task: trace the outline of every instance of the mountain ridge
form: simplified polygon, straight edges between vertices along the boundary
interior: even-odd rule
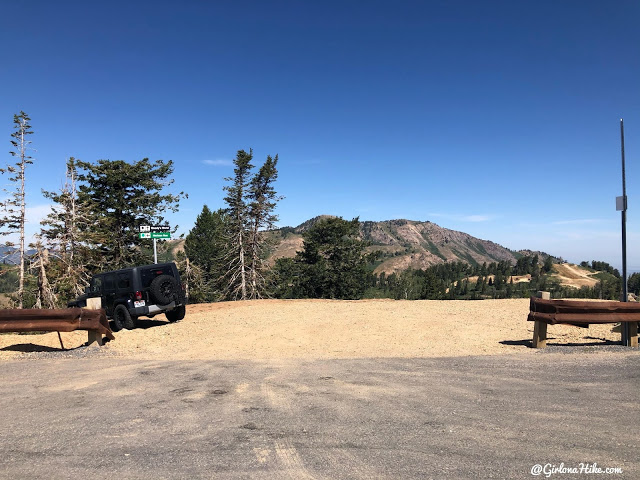
[[[493,241],[480,239],[464,232],[448,229],[429,221],[420,221],[404,219],[378,221],[360,221],[360,237],[370,243],[368,251],[382,251],[382,257],[375,269],[375,273],[391,274],[411,268],[422,269],[446,262],[460,261],[474,265],[478,264],[505,261],[515,263],[517,259],[525,255],[538,255],[541,262],[551,255],[546,253],[530,250],[513,251]],[[303,245],[302,234],[322,219],[335,217],[328,215],[322,215],[312,218],[295,227],[284,227],[270,232],[276,242],[269,260],[273,262],[278,258],[295,256],[295,252],[301,250]]]

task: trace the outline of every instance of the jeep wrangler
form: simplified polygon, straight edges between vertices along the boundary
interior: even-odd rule
[[[117,331],[123,328],[134,329],[137,317],[144,316],[151,318],[158,314],[164,313],[168,321],[175,322],[184,318],[186,300],[178,271],[175,263],[164,263],[129,268],[97,274],[92,277],[85,293],[73,301],[68,303],[68,307],[86,307],[88,298],[100,297],[102,306],[105,310],[107,317],[113,320],[114,330]]]

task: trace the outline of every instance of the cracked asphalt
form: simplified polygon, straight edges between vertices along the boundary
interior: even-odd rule
[[[3,362],[0,378],[0,478],[116,478],[155,479],[192,478],[265,479],[536,478],[529,473],[535,464],[578,466],[582,462],[623,469],[622,475],[553,474],[550,478],[640,478],[640,439],[638,431],[640,380],[640,354],[627,351],[596,351],[548,352],[525,356],[511,355],[448,358],[390,359],[222,361],[156,361],[95,355],[82,358],[45,358]]]

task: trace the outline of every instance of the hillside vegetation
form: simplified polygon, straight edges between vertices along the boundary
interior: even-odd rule
[[[528,250],[512,251],[494,242],[478,239],[468,234],[443,228],[431,222],[396,220],[381,222],[348,222],[333,216],[320,216],[309,220],[296,227],[285,227],[269,232],[271,246],[266,259],[272,270],[270,296],[278,298],[336,298],[455,299],[526,298],[540,290],[551,291],[554,298],[578,297],[618,299],[621,282],[619,272],[603,262],[597,262],[572,265],[545,253]],[[346,251],[360,265],[353,270],[355,263],[344,263]],[[181,243],[174,243],[166,250],[179,252]],[[361,251],[364,257],[358,261],[354,248]],[[315,253],[304,250],[315,249]]]
[[[477,238],[465,233],[441,227],[434,223],[399,219],[378,222],[368,221],[360,222],[360,238],[370,244],[367,251],[380,251],[381,255],[374,271],[377,275],[383,273],[389,275],[411,269],[423,269],[443,263],[460,261],[472,265],[505,261],[515,264],[518,259],[525,255],[533,256],[537,254],[541,262],[550,256],[544,252],[522,251],[513,251],[491,241]],[[302,234],[320,221],[332,217],[324,215],[309,220],[296,227],[285,227],[271,232],[274,246],[269,257],[271,264],[278,258],[291,258],[302,249]]]

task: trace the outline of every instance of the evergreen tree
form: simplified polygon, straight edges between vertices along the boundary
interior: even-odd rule
[[[227,194],[224,200],[228,206],[227,212],[229,217],[229,238],[230,246],[227,256],[227,293],[231,298],[244,300],[248,299],[248,251],[250,218],[246,198],[250,184],[250,174],[253,167],[251,163],[253,156],[252,150],[248,153],[243,150],[239,150],[233,162],[235,166],[234,171],[234,177],[228,177],[224,179],[233,184],[223,187]]]
[[[534,277],[538,277],[540,274],[540,267],[538,262],[539,258],[537,254],[531,258],[531,267],[530,272],[533,278]]]
[[[634,293],[632,294],[639,295],[640,293],[640,273],[636,272],[629,276],[628,281],[628,289],[629,293]]]
[[[72,157],[67,162],[66,178],[65,183],[59,192],[43,191],[43,195],[53,202],[50,214],[41,222],[42,226],[40,236],[46,243],[50,250],[56,252],[59,261],[48,262],[48,271],[52,288],[56,296],[60,298],[60,304],[65,305],[67,301],[81,294],[87,284],[91,274],[88,266],[101,264],[100,258],[92,253],[91,247],[94,242],[94,233],[92,227],[97,221],[94,211],[89,203],[82,203],[78,200],[76,160]]]
[[[14,164],[0,170],[1,173],[9,173],[9,181],[16,185],[11,191],[5,190],[9,197],[1,205],[4,209],[5,213],[0,222],[3,229],[1,233],[5,235],[18,233],[19,239],[19,285],[17,295],[18,308],[23,308],[24,300],[25,266],[25,240],[26,206],[25,183],[27,165],[32,164],[32,158],[28,153],[30,141],[26,137],[33,134],[30,123],[30,117],[22,110],[19,115],[14,115],[14,126],[15,130],[11,135],[11,141],[12,149],[9,153],[18,160]],[[13,247],[13,242],[6,242],[7,247]]]
[[[506,294],[506,298],[512,298],[514,291],[514,286],[513,277],[510,277],[510,280],[508,284],[507,285]]]
[[[278,197],[273,185],[278,175],[277,170],[278,154],[273,159],[270,155],[258,172],[251,180],[248,193],[249,207],[248,215],[249,219],[249,226],[248,247],[250,256],[249,265],[250,289],[249,298],[261,298],[265,290],[265,274],[266,266],[262,259],[265,253],[266,242],[264,232],[273,228],[279,217],[273,213],[277,202],[283,197]]]
[[[85,172],[78,175],[80,183],[78,197],[80,203],[91,205],[92,210],[96,223],[85,228],[92,230],[94,245],[102,260],[113,269],[144,263],[150,263],[151,259],[143,253],[140,247],[143,241],[138,238],[139,226],[165,224],[165,219],[161,214],[166,211],[176,212],[179,207],[179,200],[185,196],[183,192],[175,195],[161,192],[165,187],[172,184],[173,162],[158,160],[152,163],[146,158],[131,164],[121,160],[100,160],[95,164],[77,160],[77,167]]]
[[[243,300],[262,297],[266,292],[265,266],[263,259],[267,244],[264,231],[272,228],[278,217],[273,212],[277,202],[282,198],[277,196],[273,184],[277,178],[277,168],[278,156],[273,157],[269,156],[263,165],[255,175],[251,175],[253,155],[252,149],[248,153],[243,150],[239,150],[234,161],[234,177],[224,178],[232,184],[223,187],[227,194],[224,199],[227,204],[229,246],[226,258],[226,295],[230,298]]]
[[[355,299],[362,298],[364,292],[367,272],[366,266],[372,258],[364,253],[367,244],[359,238],[359,222],[358,218],[348,221],[335,217],[321,220],[303,234],[303,250],[297,254],[296,261],[300,266],[300,285],[306,297],[315,298]]]
[[[212,293],[221,291],[223,287],[221,280],[225,273],[224,268],[224,260],[227,249],[228,231],[226,211],[221,209],[213,212],[205,204],[202,211],[198,216],[194,226],[186,237],[184,247],[186,256],[191,264],[191,268],[201,269],[202,279],[197,281],[208,284],[208,290]],[[213,297],[207,297],[203,301],[212,301]],[[206,295],[199,295],[205,298]]]
[[[301,285],[301,271],[302,265],[293,258],[278,258],[271,272],[271,280],[273,285],[272,289],[274,297],[281,298],[304,298],[304,291]]]

